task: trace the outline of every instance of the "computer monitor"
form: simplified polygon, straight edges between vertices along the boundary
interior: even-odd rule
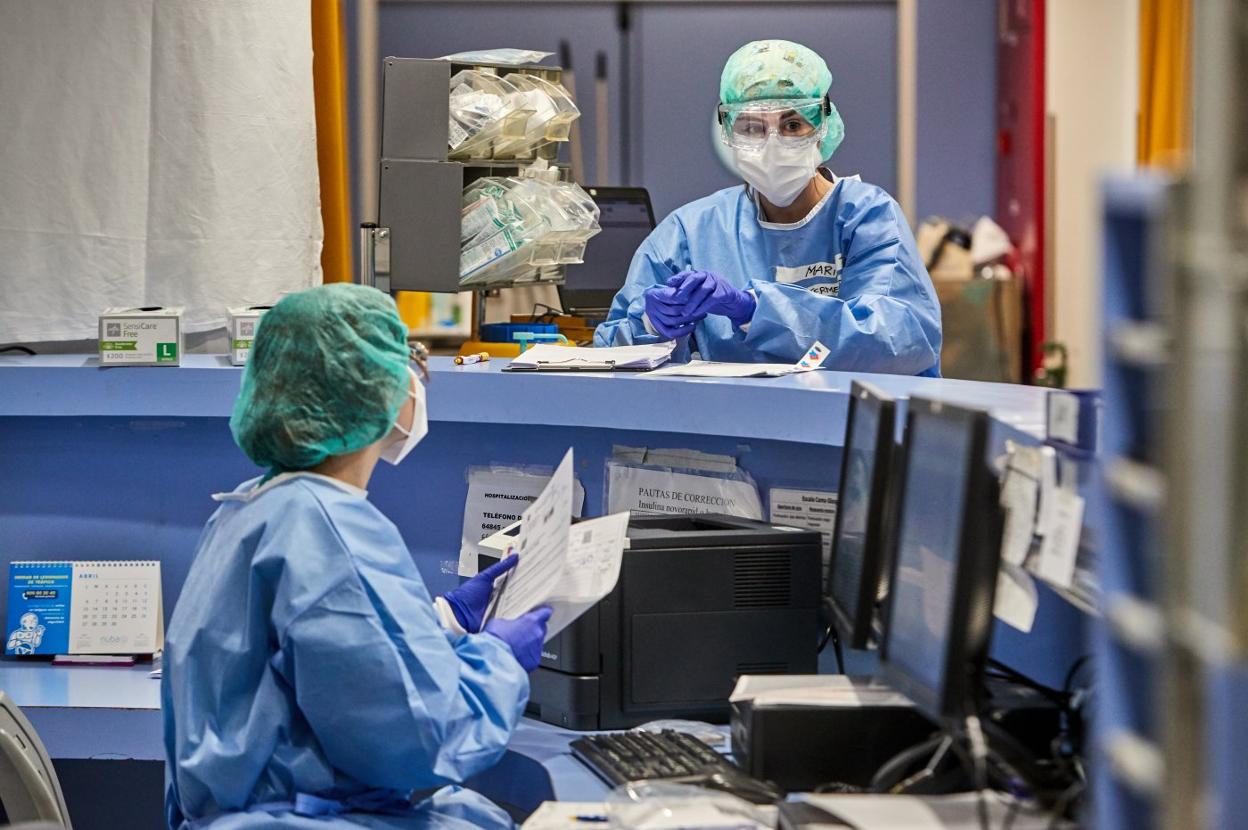
[[[871,384],[852,381],[842,460],[838,507],[834,527],[831,556],[825,587],[825,603],[843,644],[856,649],[868,648],[872,640],[876,611],[886,570],[887,545],[892,507],[889,494],[892,490],[895,404],[894,399]]]
[[[560,303],[564,312],[590,317],[605,317],[616,294],[624,284],[633,255],[656,225],[648,193],[643,187],[588,187],[587,191],[599,207],[601,232],[589,240],[582,263],[567,266],[564,284],[559,287]]]
[[[989,420],[986,412],[913,397],[908,403],[904,466],[892,552],[893,563],[881,647],[881,677],[908,697],[934,721],[961,718],[973,712],[990,641],[999,553],[1001,524],[997,481],[986,460]]]

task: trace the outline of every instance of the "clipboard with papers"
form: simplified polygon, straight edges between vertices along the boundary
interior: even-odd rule
[[[612,372],[619,371],[642,372],[649,371],[668,362],[675,347],[675,342],[670,341],[658,344],[600,348],[572,347],[542,344],[531,347],[512,360],[503,370],[510,372]]]

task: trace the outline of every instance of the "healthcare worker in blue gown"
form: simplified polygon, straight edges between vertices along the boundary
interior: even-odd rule
[[[803,45],[767,39],[747,44],[730,57],[721,76],[718,138],[730,149],[733,166],[747,184],[726,189],[681,207],[662,221],[636,252],[624,287],[616,296],[606,322],[596,329],[595,344],[602,347],[676,340],[675,360],[687,360],[693,351],[710,361],[795,363],[818,340],[832,351],[824,366],[838,370],[940,376],[941,320],[938,300],[900,206],[882,189],[854,178],[838,178],[823,167],[844,137],[843,122],[828,96],[832,77],[823,59]]]
[[[498,761],[528,698],[528,674],[538,664],[549,608],[516,619],[481,622],[494,577],[516,564],[513,557],[433,602],[396,527],[367,500],[367,484],[378,459],[398,464],[426,432],[423,384],[410,367],[405,328],[389,296],[361,285],[331,285],[287,296],[261,319],[230,424],[237,444],[269,473],[216,498],[222,504],[208,522],[174,613],[164,651],[162,693],[168,778],[167,811],[171,828],[512,828],[508,815],[483,797],[455,785]]]

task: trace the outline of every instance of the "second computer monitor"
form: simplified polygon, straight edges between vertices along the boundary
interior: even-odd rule
[[[912,700],[934,720],[962,717],[974,710],[974,697],[990,641],[1001,527],[996,480],[987,463],[988,414],[936,401],[912,398],[908,405],[904,468],[893,548],[893,565],[881,649],[882,678]]]
[[[866,648],[872,640],[876,608],[885,567],[890,508],[888,496],[893,455],[895,406],[894,399],[870,384],[854,381],[852,385],[843,453],[838,505],[825,595],[832,617],[845,645],[859,649]]]

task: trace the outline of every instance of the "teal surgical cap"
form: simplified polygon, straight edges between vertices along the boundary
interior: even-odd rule
[[[758,101],[823,98],[828,95],[833,78],[824,60],[811,49],[793,42],[782,40],[761,40],[745,44],[730,56],[721,75],[720,103],[729,105]],[[829,104],[830,111],[827,115],[827,133],[820,143],[823,159],[828,160],[843,140],[844,124],[834,105]]]
[[[373,288],[350,284],[331,284],[286,296],[260,318],[230,425],[235,441],[253,462],[274,472],[311,469],[329,457],[360,450],[388,434],[407,395],[410,383],[407,331],[390,296]]]

